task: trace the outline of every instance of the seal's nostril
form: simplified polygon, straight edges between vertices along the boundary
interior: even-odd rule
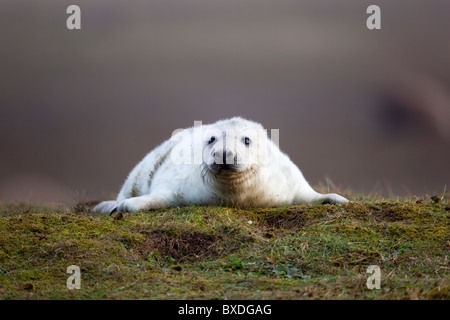
[[[225,165],[226,161],[226,151],[223,151],[223,162]]]

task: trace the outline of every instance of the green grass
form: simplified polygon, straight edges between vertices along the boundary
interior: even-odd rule
[[[42,208],[24,204],[0,203],[0,299],[450,299],[449,258],[450,242],[449,221],[450,209],[446,201],[430,200],[394,199],[389,201],[377,200],[362,200],[343,205],[294,206],[274,209],[242,209],[194,206],[161,210],[136,214],[119,214],[115,218],[92,213],[87,206],[79,205],[74,208]],[[369,290],[366,285],[367,277],[366,270],[369,265],[378,265],[381,269],[381,290]],[[66,268],[75,264],[81,268],[81,290],[68,290]]]

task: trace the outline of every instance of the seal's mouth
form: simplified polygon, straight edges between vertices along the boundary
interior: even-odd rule
[[[203,163],[201,171],[202,179],[205,186],[213,191],[213,193],[219,196],[222,202],[223,201],[236,204],[236,202],[246,191],[243,190],[252,190],[258,183],[258,170],[254,166],[242,164],[209,164]]]
[[[240,172],[241,170],[241,166],[237,164],[218,164],[214,163],[209,165],[208,166],[208,170],[214,173],[215,174],[219,174],[223,172],[229,173]]]

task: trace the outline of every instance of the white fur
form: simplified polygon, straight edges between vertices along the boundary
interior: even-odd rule
[[[106,201],[97,205],[93,210],[105,213],[124,211],[130,212],[191,204],[206,205],[225,205],[241,207],[271,207],[323,201],[333,203],[343,203],[349,201],[338,194],[320,194],[312,189],[295,164],[270,140],[260,124],[237,117],[207,125],[197,126],[179,132],[153,150],[131,171],[115,201]],[[225,170],[219,165],[224,158],[224,150],[226,157],[225,162],[233,165],[234,170]],[[184,163],[180,163],[181,150],[195,154],[182,158]],[[251,140],[250,146],[245,144],[245,136]],[[209,144],[212,136],[216,139]],[[200,143],[195,143],[197,137]]]

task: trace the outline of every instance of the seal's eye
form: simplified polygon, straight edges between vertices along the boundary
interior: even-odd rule
[[[243,139],[244,144],[247,146],[249,146],[251,141],[250,138],[246,137]]]
[[[213,135],[208,142],[208,144],[212,144],[215,140],[216,139]]]

